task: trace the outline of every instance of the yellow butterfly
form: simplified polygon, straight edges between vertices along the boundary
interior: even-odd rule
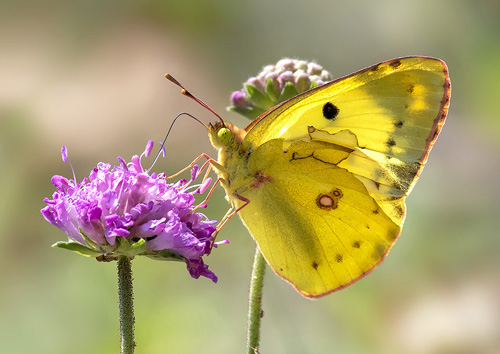
[[[237,210],[271,268],[306,297],[317,298],[346,287],[365,276],[381,263],[399,236],[405,215],[405,200],[416,182],[447,115],[451,89],[447,67],[443,60],[427,57],[405,57],[382,62],[298,95],[261,115],[243,130],[229,123],[219,122],[209,126],[209,137],[218,154],[218,162],[212,164],[220,179],[233,210]]]

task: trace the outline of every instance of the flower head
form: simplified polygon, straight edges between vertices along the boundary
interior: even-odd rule
[[[86,256],[96,257],[100,260],[113,260],[122,254],[131,257],[142,255],[156,259],[185,261],[192,277],[197,278],[201,275],[216,281],[217,277],[204,263],[202,257],[210,253],[212,246],[217,247],[212,236],[217,222],[194,210],[207,205],[195,205],[195,194],[202,194],[212,182],[209,177],[201,184],[193,185],[198,175],[198,166],[193,166],[190,180],[181,180],[175,183],[168,183],[164,174],[149,173],[142,166],[140,157],[135,155],[128,164],[118,156],[119,165],[113,167],[107,163],[99,163],[81,183],[56,175],[51,178],[56,190],[51,199],[45,198],[47,206],[40,210],[45,219],[68,235],[70,242],[58,242],[54,246],[69,249]],[[153,146],[150,140],[143,155],[149,155]],[[67,149],[62,147],[63,160],[67,161]]]
[[[231,96],[231,106],[227,109],[234,111],[252,119],[263,113],[278,104],[301,93],[313,88],[321,85],[331,80],[330,74],[319,65],[313,62],[286,58],[280,60],[274,65],[265,66],[258,75],[247,80],[242,90],[234,92]]]

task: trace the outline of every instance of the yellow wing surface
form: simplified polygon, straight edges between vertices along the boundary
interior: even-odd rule
[[[449,103],[450,83],[446,65],[441,60],[425,57],[409,57],[386,61],[314,89],[289,100],[260,116],[245,129],[246,133],[231,127],[234,137],[231,143],[219,145],[219,161],[224,170],[220,174],[231,204],[241,206],[245,198],[250,201],[239,213],[272,269],[306,297],[319,297],[345,287],[364,276],[378,265],[389,251],[400,232],[405,213],[404,200],[411,190],[444,123]]]

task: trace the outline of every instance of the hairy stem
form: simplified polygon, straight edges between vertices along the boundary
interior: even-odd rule
[[[256,248],[250,287],[249,304],[248,320],[247,343],[247,354],[253,354],[258,353],[259,349],[260,331],[262,315],[263,315],[262,308],[262,298],[263,282],[265,273],[266,263],[258,247]]]
[[[133,354],[135,346],[134,337],[134,326],[135,320],[133,306],[133,291],[131,261],[127,256],[120,256],[118,260],[118,275],[119,297],[120,319],[121,347],[121,354]]]

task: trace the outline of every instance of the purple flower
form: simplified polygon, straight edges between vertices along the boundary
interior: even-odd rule
[[[130,163],[118,156],[119,165],[113,167],[107,163],[99,163],[81,183],[56,175],[51,178],[56,190],[51,199],[45,198],[47,206],[40,210],[45,219],[68,235],[70,242],[58,242],[54,246],[69,249],[86,256],[94,256],[100,259],[112,260],[123,254],[131,258],[141,255],[156,259],[185,261],[192,277],[206,276],[216,282],[217,278],[203,261],[202,257],[210,253],[213,246],[227,241],[214,243],[215,220],[209,220],[204,214],[194,211],[207,205],[195,205],[195,194],[204,193],[211,183],[210,177],[200,184],[193,184],[198,176],[199,169],[196,165],[192,168],[190,181],[184,180],[169,184],[164,174],[149,173],[142,167],[141,157],[133,156]],[[149,141],[144,155],[148,156],[151,151],[153,142]],[[63,160],[67,161],[67,149],[62,147]]]

